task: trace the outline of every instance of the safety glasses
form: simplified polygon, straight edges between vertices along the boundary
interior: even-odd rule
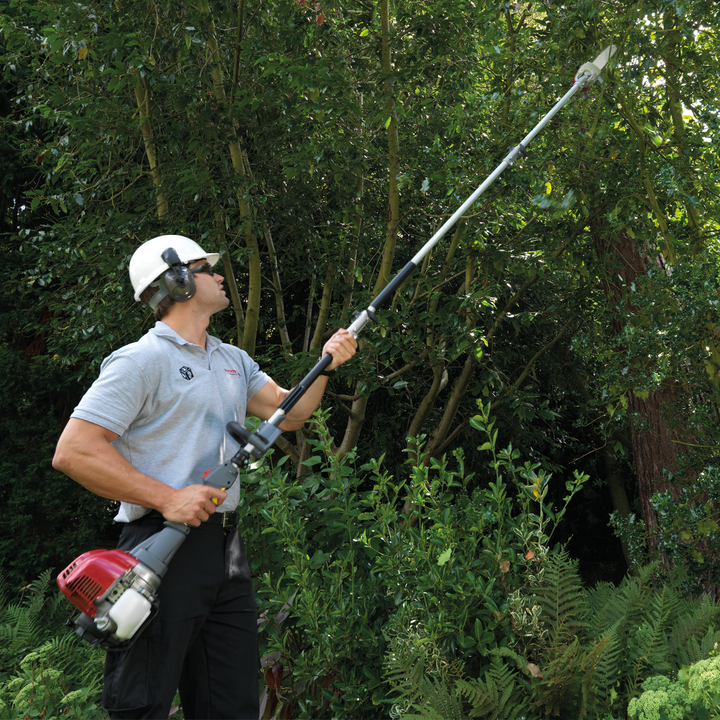
[[[194,268],[189,268],[190,272],[194,274],[201,273],[206,273],[210,275],[210,276],[214,276],[214,271],[212,267],[209,263],[205,263],[201,265]]]

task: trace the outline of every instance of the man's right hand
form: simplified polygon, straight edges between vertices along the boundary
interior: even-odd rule
[[[196,527],[206,520],[216,511],[217,507],[213,499],[217,500],[218,505],[224,501],[227,493],[220,489],[206,485],[192,485],[178,490],[174,489],[166,498],[159,510],[167,521],[184,523]]]

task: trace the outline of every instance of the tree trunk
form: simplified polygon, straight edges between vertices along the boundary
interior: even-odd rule
[[[674,473],[678,471],[678,455],[682,440],[682,420],[676,417],[672,423],[667,415],[668,409],[676,406],[680,388],[679,384],[672,380],[665,380],[659,389],[643,398],[640,394],[630,390],[627,395],[631,437],[640,501],[651,550],[657,546],[655,535],[659,525],[657,514],[651,506],[651,498],[656,492],[669,489],[675,499],[679,497],[678,488],[671,482],[661,481],[666,472]],[[603,231],[603,221],[590,222],[598,258],[609,262],[611,266],[606,274],[605,287],[609,303],[613,307],[622,303],[629,309],[634,309],[627,300],[632,284],[640,284],[647,271],[649,259],[644,256],[632,238],[624,231],[608,239]],[[613,330],[617,335],[623,330],[624,324],[616,319],[613,323]],[[636,368],[647,373],[647,366]],[[634,361],[647,363],[646,359]]]
[[[168,203],[167,198],[161,187],[161,175],[155,147],[151,110],[152,106],[150,91],[146,79],[142,77],[137,77],[134,88],[138,109],[142,118],[141,128],[145,150],[149,165],[151,178],[156,193],[157,215],[160,220],[168,215]]]
[[[252,210],[245,197],[247,184],[252,179],[247,155],[236,139],[231,139],[228,144],[232,164],[235,171],[242,181],[237,193],[241,230],[246,245],[249,279],[247,295],[248,299],[244,322],[244,329],[241,347],[252,356],[255,352],[259,314],[259,307],[262,287],[260,250],[257,236],[254,231]],[[217,41],[214,21],[211,16],[208,21],[208,45],[210,62],[214,64],[211,73],[214,91],[220,109],[226,108],[226,100],[220,54]],[[210,13],[208,3],[204,0],[199,3],[201,11]]]
[[[237,346],[242,348],[242,328],[244,320],[244,315],[230,255],[226,240],[225,223],[225,216],[216,205],[215,210],[215,221],[218,240],[218,247],[223,250],[222,258],[223,264],[223,270],[230,294],[232,305],[234,311],[236,323],[236,333],[235,337]]]
[[[314,333],[309,348],[310,352],[318,352],[321,350],[323,337],[330,313],[332,296],[332,285],[335,274],[335,264],[330,261],[328,268],[324,284],[318,317]]]
[[[386,99],[386,111],[390,120],[388,127],[389,176],[388,209],[386,235],[381,264],[374,290],[375,295],[386,285],[392,269],[396,245],[397,229],[399,217],[399,190],[398,185],[399,163],[399,140],[398,123],[394,98],[394,81],[392,77],[392,63],[390,33],[391,28],[389,0],[381,0],[381,51]],[[344,436],[337,452],[344,454],[353,449],[357,444],[364,420],[369,397],[363,396],[353,402]]]
[[[657,482],[668,471],[672,472],[677,470],[678,446],[678,433],[670,427],[663,410],[673,405],[677,398],[679,387],[672,381],[666,381],[659,390],[651,394],[644,400],[630,390],[628,394],[628,411],[631,417],[637,417],[637,422],[631,424],[631,434],[634,460],[638,483],[639,494],[647,529],[651,531],[651,538],[658,525],[657,515],[649,502],[655,491],[669,489],[675,501],[680,499],[678,488],[670,482]]]
[[[285,313],[284,300],[277,256],[270,228],[265,223],[264,232],[271,268],[273,283],[273,289],[276,305],[276,314],[278,321],[278,331],[280,335],[284,358],[289,359],[292,353],[291,341],[289,335],[287,327],[287,321]]]

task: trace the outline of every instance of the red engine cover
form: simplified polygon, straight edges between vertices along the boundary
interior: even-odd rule
[[[95,600],[104,593],[121,576],[128,570],[137,565],[138,559],[121,550],[94,550],[85,553],[79,557],[58,575],[57,582],[61,591],[73,605],[93,619],[96,614]]]

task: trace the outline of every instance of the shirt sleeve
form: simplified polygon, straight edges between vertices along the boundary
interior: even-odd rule
[[[249,401],[259,389],[271,379],[269,375],[262,371],[259,366],[245,351],[241,351],[242,355],[243,370],[247,381],[247,400]]]
[[[142,412],[150,392],[148,381],[141,367],[130,357],[121,354],[108,357],[102,365],[100,375],[83,397],[71,416],[96,424],[122,436],[131,424]]]

